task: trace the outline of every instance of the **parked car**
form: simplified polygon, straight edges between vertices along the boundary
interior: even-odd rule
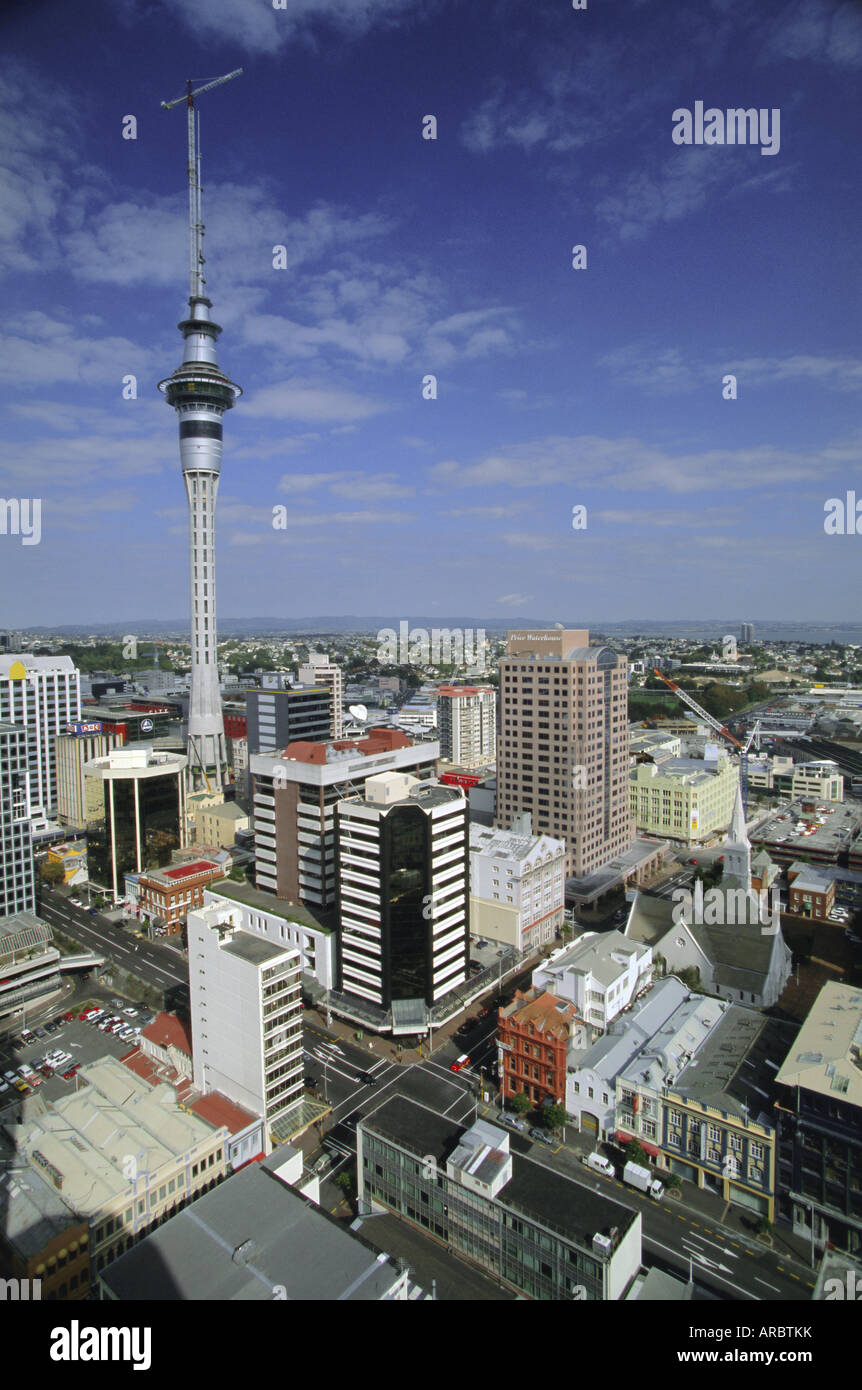
[[[63,1078],[68,1080],[73,1079],[79,1069],[80,1065],[77,1063],[72,1066],[62,1073]]]
[[[44,1078],[49,1079],[55,1075],[54,1067],[47,1063],[45,1063],[39,1068]]]
[[[555,1146],[555,1139],[550,1133],[540,1128],[530,1128],[529,1136],[532,1140],[551,1146]]]

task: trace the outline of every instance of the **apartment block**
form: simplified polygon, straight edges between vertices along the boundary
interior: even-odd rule
[[[586,629],[510,633],[506,651],[499,663],[500,680],[498,712],[496,825],[507,830],[524,811],[530,814],[533,831],[566,841],[566,874],[584,878],[630,847],[633,835],[628,790],[629,736],[627,714],[628,671],[626,658],[606,646],[591,647]]]
[[[195,1087],[204,1092],[217,1091],[265,1121],[268,1145],[285,1137],[303,1094],[302,1035],[300,984],[301,965],[298,952],[239,926],[239,911],[230,903],[218,902],[192,912],[188,918],[189,971]]]
[[[336,740],[342,738],[344,725],[343,715],[344,693],[344,683],[342,670],[324,654],[310,652],[308,663],[300,666],[298,672],[299,683],[312,686],[325,685],[330,693],[330,722],[329,737]]]
[[[314,911],[333,911],[336,905],[335,833],[335,806],[341,798],[362,793],[367,778],[385,770],[430,775],[440,751],[437,742],[414,744],[406,734],[393,730],[373,730],[365,739],[290,743],[279,756],[257,755],[250,760],[254,782],[255,871],[257,886],[283,900],[308,904]]]
[[[493,762],[496,756],[496,711],[497,691],[492,687],[442,685],[438,688],[437,723],[442,758],[461,768],[484,767]]]

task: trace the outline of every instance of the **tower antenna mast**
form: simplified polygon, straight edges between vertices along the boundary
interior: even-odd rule
[[[162,109],[170,110],[183,102],[187,103],[188,135],[188,164],[190,243],[190,299],[204,297],[205,278],[203,272],[204,259],[202,250],[203,230],[201,198],[199,118],[196,126],[194,99],[201,94],[225,83],[242,74],[243,69],[239,68],[223,76],[207,82],[193,90],[194,79],[188,79],[186,95],[168,102],[161,102]]]

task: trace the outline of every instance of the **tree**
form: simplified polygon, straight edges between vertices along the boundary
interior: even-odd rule
[[[649,1167],[650,1163],[650,1157],[637,1139],[633,1139],[624,1144],[624,1149],[626,1161],[644,1166]]]
[[[65,882],[65,871],[62,865],[56,860],[46,859],[42,864],[40,870],[40,877],[43,882],[49,884],[59,884]]]
[[[568,1122],[568,1114],[564,1106],[560,1104],[554,1104],[543,1109],[543,1120],[545,1127],[551,1130],[562,1128]]]
[[[518,1091],[509,1098],[509,1107],[517,1114],[523,1115],[533,1108],[532,1103],[526,1093],[522,1091]]]

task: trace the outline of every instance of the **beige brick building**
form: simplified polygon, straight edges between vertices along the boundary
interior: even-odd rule
[[[627,716],[628,659],[606,646],[590,647],[588,630],[558,630],[510,632],[506,652],[498,664],[500,673],[497,748],[497,825],[508,830],[519,813],[530,813],[533,834],[545,833],[566,842],[566,874],[581,877],[587,876],[630,847],[633,832],[628,789],[629,734]]]

